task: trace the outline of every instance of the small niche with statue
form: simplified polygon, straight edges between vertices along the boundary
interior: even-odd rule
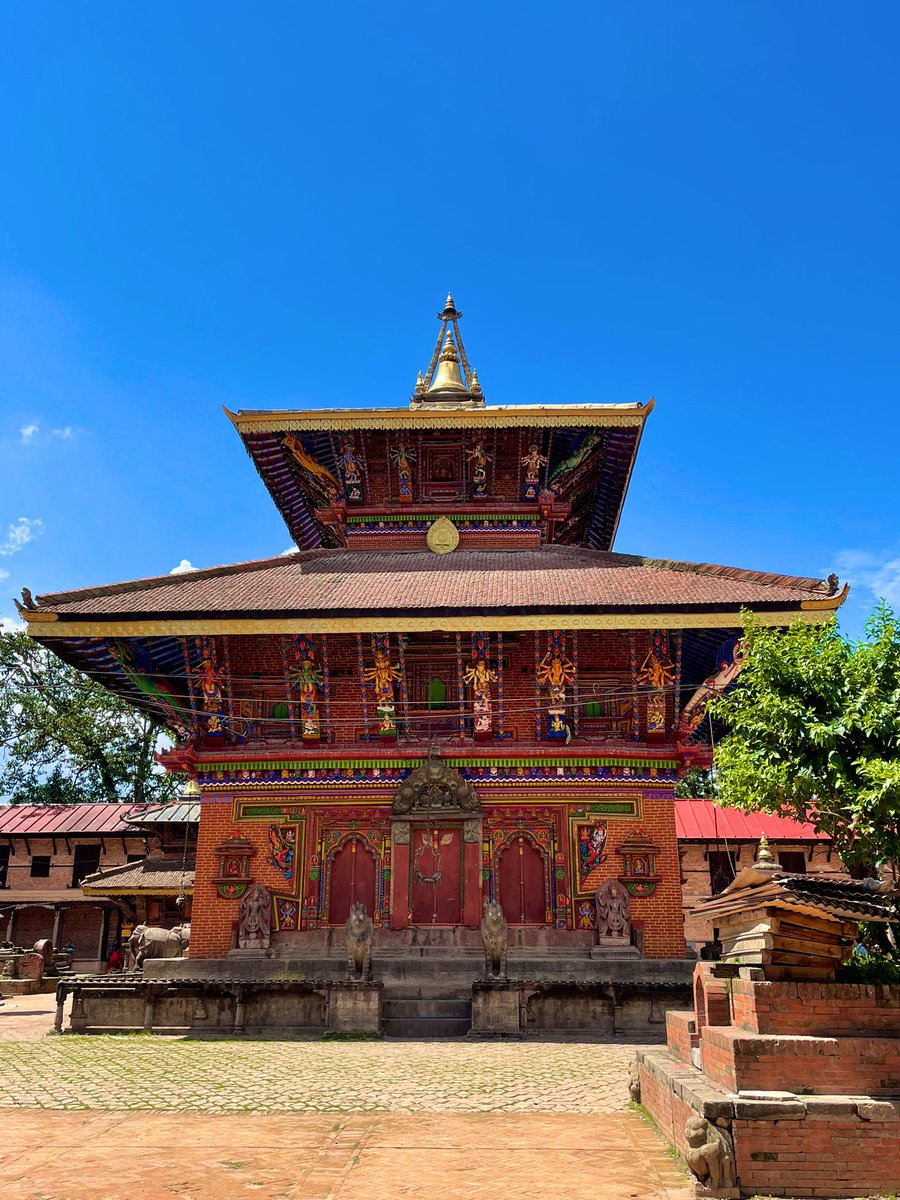
[[[657,857],[660,851],[658,846],[645,834],[635,831],[628,836],[617,848],[617,853],[623,856],[623,869],[618,878],[632,897],[643,898],[652,896],[661,877],[657,872]]]

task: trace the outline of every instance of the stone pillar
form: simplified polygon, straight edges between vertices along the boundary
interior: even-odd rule
[[[408,927],[409,905],[410,831],[410,822],[406,820],[393,820],[392,825],[390,925],[392,929],[402,929]]]
[[[464,899],[463,924],[471,928],[476,928],[480,926],[482,918],[482,874],[481,865],[482,821],[479,816],[465,819],[463,828],[464,846]]]
[[[58,951],[61,946],[61,941],[63,925],[63,909],[59,906],[54,906],[54,916],[51,940],[54,951]]]
[[[16,944],[16,934],[18,909],[14,907],[10,911],[7,931],[6,936],[7,940],[14,945]]]
[[[110,922],[111,913],[109,909],[105,907],[101,909],[101,918],[99,938],[96,958],[102,962],[105,960],[107,947],[109,942]]]

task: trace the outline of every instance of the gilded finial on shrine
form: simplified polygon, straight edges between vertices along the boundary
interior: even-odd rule
[[[479,394],[482,392],[482,388],[478,379],[477,370],[473,369],[471,378],[470,391],[474,394]]]
[[[756,859],[753,865],[756,869],[767,870],[776,870],[781,868],[769,847],[769,841],[765,834],[761,834]]]
[[[418,374],[415,387],[415,394],[423,394],[426,390],[425,380],[420,370]]]
[[[431,386],[428,390],[432,392],[452,390],[464,392],[468,391],[460,373],[459,356],[450,331],[448,330],[440,356],[438,368]]]

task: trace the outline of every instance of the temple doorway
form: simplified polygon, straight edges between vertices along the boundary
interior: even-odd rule
[[[376,900],[376,864],[375,855],[359,837],[351,837],[338,849],[332,860],[330,876],[330,894],[328,907],[329,923],[333,925],[342,925],[347,921],[352,903],[360,902],[364,905],[370,917],[374,912]]]
[[[413,925],[456,925],[462,921],[463,862],[462,857],[463,844],[461,827],[457,825],[440,827],[430,826],[414,826],[411,833],[410,878],[410,920]]]
[[[544,861],[541,853],[525,835],[519,833],[501,850],[497,864],[497,882],[498,898],[509,925],[542,925],[546,923],[547,898],[545,894]]]

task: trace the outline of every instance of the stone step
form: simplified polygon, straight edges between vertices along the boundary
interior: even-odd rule
[[[386,1038],[424,1039],[465,1038],[471,1029],[471,1017],[455,1017],[407,1016],[402,1018],[385,1019],[382,1023],[382,1029]]]
[[[402,1020],[432,1018],[451,1019],[471,1021],[471,1000],[460,996],[444,997],[419,997],[395,998],[385,999],[383,1003],[383,1021],[388,1022]]]

